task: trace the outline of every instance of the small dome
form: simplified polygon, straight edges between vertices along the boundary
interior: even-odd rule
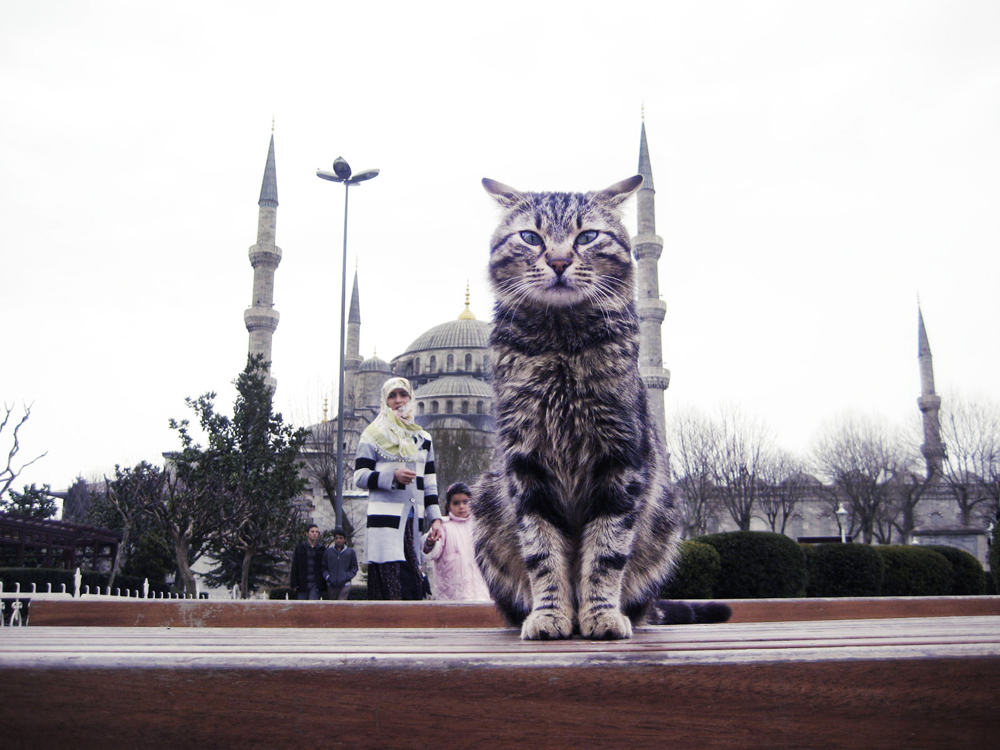
[[[493,394],[491,386],[485,382],[472,377],[464,376],[445,376],[432,381],[418,388],[413,396],[417,399],[451,397],[461,397],[492,398]]]
[[[448,429],[452,429],[475,430],[474,425],[468,421],[457,417],[447,417],[433,421],[425,426],[429,430]]]
[[[486,322],[478,320],[465,318],[446,322],[430,329],[421,335],[408,346],[403,355],[430,350],[459,348],[474,349],[485,349],[488,345],[491,326]]]
[[[366,360],[359,366],[358,371],[361,372],[367,372],[371,371],[392,374],[392,369],[389,363],[381,359],[376,355],[371,358]]]

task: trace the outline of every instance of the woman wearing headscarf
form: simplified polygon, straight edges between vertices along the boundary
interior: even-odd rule
[[[416,424],[413,389],[408,379],[395,377],[382,384],[380,413],[361,435],[355,466],[354,480],[357,488],[369,491],[367,523],[368,598],[378,600],[421,599],[422,595],[421,579],[414,547],[413,520],[422,519],[431,526],[427,537],[436,541],[440,536],[442,514],[439,508],[431,437]]]

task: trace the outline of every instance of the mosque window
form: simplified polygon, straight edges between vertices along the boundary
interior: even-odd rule
[[[461,410],[462,414],[468,414],[469,410],[469,403],[467,400],[463,400]]]
[[[454,405],[453,401],[449,399],[449,400],[446,401],[446,409],[445,413],[449,414],[453,413],[454,409]]]
[[[429,372],[432,373],[436,372],[436,355],[431,355],[429,359]]]
[[[418,403],[418,410],[420,415],[423,415],[425,412],[425,405],[423,402],[419,402],[421,403]]]
[[[452,372],[454,369],[454,358],[452,354],[448,354],[446,361],[447,365],[446,366],[446,372]]]
[[[413,367],[414,375],[420,375],[420,361],[418,357],[413,360]]]
[[[438,402],[435,400],[431,402],[431,413],[436,415],[439,411],[439,406]]]
[[[477,402],[477,414],[483,414],[484,412],[484,402],[480,400],[480,401]]]
[[[473,360],[471,353],[466,353],[465,358],[465,369],[467,372],[471,372],[473,368],[472,362]]]

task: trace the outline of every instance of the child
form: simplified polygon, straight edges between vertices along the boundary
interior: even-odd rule
[[[448,514],[441,529],[441,539],[435,543],[428,538],[423,548],[426,559],[434,561],[434,587],[436,600],[465,601],[486,601],[490,599],[488,588],[476,563],[473,549],[471,508],[470,504],[471,492],[468,486],[460,482],[452,485],[447,489],[445,507]]]

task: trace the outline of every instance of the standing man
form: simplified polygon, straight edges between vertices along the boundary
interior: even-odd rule
[[[312,524],[307,529],[307,539],[299,544],[295,551],[292,564],[290,580],[290,587],[298,600],[319,600],[326,588],[321,569],[325,548],[318,543],[319,533],[318,525]]]
[[[327,599],[334,600],[344,600],[348,599],[351,583],[358,570],[358,563],[355,551],[351,548],[346,546],[346,536],[344,530],[339,527],[334,530],[334,546],[326,549],[323,559],[322,568],[323,577],[327,585]]]

